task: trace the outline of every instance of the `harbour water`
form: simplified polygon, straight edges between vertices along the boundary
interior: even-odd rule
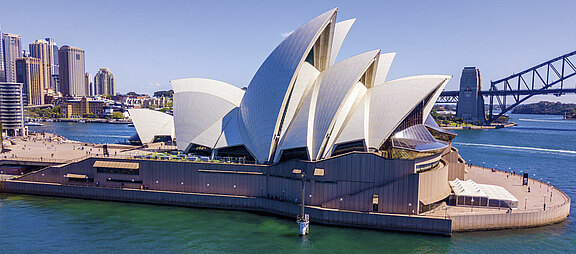
[[[571,217],[564,222],[550,226],[528,229],[459,233],[449,237],[332,227],[315,225],[311,217],[311,235],[305,239],[297,236],[298,226],[295,221],[245,212],[148,205],[19,195],[0,194],[0,253],[33,253],[124,252],[131,253],[145,251],[160,253],[314,253],[414,252],[485,253],[501,252],[556,253],[571,253],[576,247],[576,224]],[[511,115],[512,121],[519,123],[517,127],[494,130],[459,130],[454,143],[464,158],[474,164],[501,169],[528,172],[530,176],[547,181],[564,191],[573,199],[576,195],[576,167],[573,162],[576,158],[576,121],[565,121],[559,116],[525,115]],[[134,128],[123,125],[72,123],[48,123],[42,127],[30,127],[35,131],[54,132],[70,139],[84,142],[109,143],[121,142],[135,132]],[[574,201],[571,210],[576,211]]]

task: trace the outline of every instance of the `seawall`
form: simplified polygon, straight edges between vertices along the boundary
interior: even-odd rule
[[[256,197],[210,194],[176,192],[155,190],[119,189],[64,185],[52,183],[27,182],[21,181],[7,180],[0,182],[0,192],[74,198],[141,203],[165,205],[172,205],[192,207],[215,208],[260,212],[282,216],[295,218],[300,211],[300,206],[293,203]],[[306,213],[310,214],[311,224],[320,224],[377,229],[445,235],[451,235],[452,225],[451,219],[377,213],[342,211],[340,210],[306,206]]]

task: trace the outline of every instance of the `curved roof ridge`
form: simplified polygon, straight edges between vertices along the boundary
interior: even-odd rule
[[[291,92],[294,86],[294,81],[302,64],[306,59],[310,51],[324,32],[329,29],[325,35],[328,51],[331,44],[334,25],[336,17],[337,7],[312,19],[297,29],[278,46],[274,49],[257,71],[250,83],[240,105],[241,115],[246,127],[248,138],[252,140],[253,147],[247,148],[253,152],[259,162],[269,161],[276,143],[274,141],[282,128],[284,113],[290,102]],[[329,57],[329,51],[325,57]],[[261,99],[266,96],[266,100]]]
[[[244,95],[244,90],[238,87],[225,82],[211,79],[201,78],[185,78],[181,79],[173,80],[171,82],[174,93],[180,93],[191,92],[204,93],[218,97],[228,101],[237,106],[239,106],[242,99]]]

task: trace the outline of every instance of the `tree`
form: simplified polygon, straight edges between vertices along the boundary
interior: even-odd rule
[[[84,113],[83,116],[85,118],[96,118],[96,115],[92,113]]]
[[[173,97],[174,91],[172,90],[168,90],[166,91],[158,91],[154,92],[154,97],[158,97],[158,98],[163,96],[169,98]]]
[[[113,112],[112,114],[112,118],[115,119],[123,119],[125,118],[123,114],[124,113],[118,112]]]

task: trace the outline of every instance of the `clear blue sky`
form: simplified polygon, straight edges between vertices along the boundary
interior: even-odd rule
[[[84,49],[86,53],[86,71],[95,74],[100,67],[109,67],[117,79],[117,90],[124,93],[130,91],[150,93],[154,91],[170,88],[169,80],[188,77],[201,77],[217,79],[239,86],[247,86],[260,65],[268,55],[283,39],[283,34],[291,31],[318,15],[334,7],[339,7],[338,20],[358,18],[340,52],[339,60],[377,48],[385,52],[398,52],[388,79],[421,74],[446,74],[454,76],[446,89],[457,90],[462,67],[477,66],[481,70],[484,89],[488,89],[489,81],[501,78],[557,56],[576,50],[576,1],[309,1],[136,1],[84,0],[80,1],[60,0],[43,1],[17,0],[0,0],[0,21],[2,32],[21,34],[25,45],[45,37],[54,37],[59,47],[66,44]],[[562,101],[574,101],[574,97],[560,97]],[[574,87],[576,83],[573,79],[568,85]]]

